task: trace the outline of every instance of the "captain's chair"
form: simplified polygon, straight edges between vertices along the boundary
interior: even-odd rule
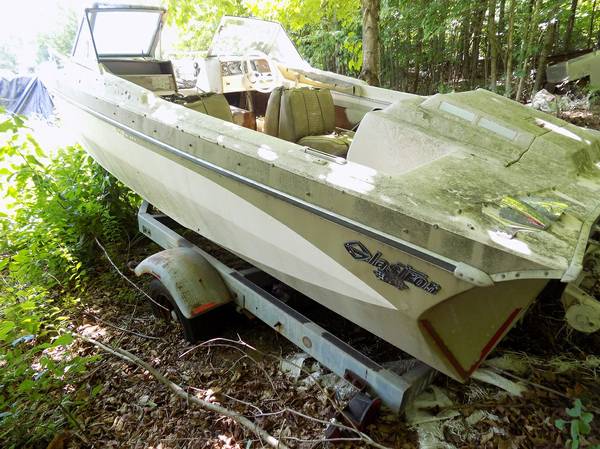
[[[232,112],[225,96],[221,94],[214,94],[210,93],[201,95],[195,97],[193,101],[182,104],[186,107],[194,110],[229,122],[233,122]]]
[[[336,132],[335,123],[335,108],[331,92],[327,89],[319,89],[300,88],[286,89],[278,86],[270,95],[266,111],[265,122],[265,132],[270,135],[324,152],[334,156],[345,157],[348,151],[353,135],[351,131],[341,132]]]

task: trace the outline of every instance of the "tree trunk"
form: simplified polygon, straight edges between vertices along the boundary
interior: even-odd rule
[[[509,13],[509,18],[507,40],[506,60],[505,83],[505,96],[509,98],[511,97],[512,83],[512,61],[513,45],[514,23],[515,14],[516,0],[510,0]]]
[[[535,33],[535,29],[538,24],[538,15],[541,4],[541,0],[535,0],[535,2],[528,26],[527,38],[525,41],[521,73],[515,99],[517,101],[521,101],[525,85],[525,79],[527,78],[529,66],[529,57],[533,44]]]
[[[471,21],[468,15],[466,14],[461,27],[460,58],[460,62],[456,72],[456,77],[458,81],[467,77],[469,72],[469,68],[470,54],[469,50],[470,48],[470,39],[471,31],[470,27]]]
[[[363,31],[362,35],[363,51],[363,63],[361,76],[368,84],[376,86],[380,84],[379,78],[380,58],[379,45],[380,47],[379,30],[380,0],[362,0],[362,23]]]
[[[490,89],[492,92],[496,92],[497,74],[498,45],[497,41],[495,16],[496,14],[496,0],[489,0],[488,9],[488,38],[490,50]]]
[[[548,23],[547,28],[545,32],[542,50],[539,57],[538,62],[535,81],[532,93],[532,97],[542,87],[542,83],[545,77],[547,56],[551,53],[554,42],[554,38],[557,25],[557,20],[553,17]],[[552,14],[555,15],[556,11],[555,9]]]
[[[592,8],[592,10],[590,18],[590,23],[589,30],[587,47],[590,48],[592,45],[593,33],[594,29],[594,25],[596,8],[596,0],[594,0]]]
[[[416,41],[415,69],[415,77],[412,90],[413,93],[417,93],[419,85],[420,78],[421,64],[422,54],[423,28],[419,27],[417,32]]]
[[[506,16],[505,18],[506,10],[506,0],[500,0],[499,11],[499,16],[498,25],[497,29],[499,37],[499,41],[502,42],[502,37],[504,36],[506,24]]]
[[[485,17],[486,5],[478,4],[475,11],[473,21],[473,35],[471,59],[471,70],[470,83],[472,87],[478,75],[480,48],[481,34],[483,27],[483,21]]]
[[[566,27],[564,45],[564,51],[569,52],[572,48],[572,36],[576,17],[576,13],[578,4],[578,0],[572,0],[571,5],[570,13]]]
[[[500,72],[504,69],[505,65],[504,53],[502,51],[505,41],[506,35],[506,0],[500,0],[499,7],[499,16],[496,35],[497,36],[498,72]]]

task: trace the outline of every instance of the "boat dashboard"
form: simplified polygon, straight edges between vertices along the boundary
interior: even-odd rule
[[[241,56],[233,56],[229,55],[208,57],[198,61],[198,72],[196,88],[205,92],[226,93],[255,91],[267,93],[282,85],[283,81],[276,63],[266,55],[259,52]]]

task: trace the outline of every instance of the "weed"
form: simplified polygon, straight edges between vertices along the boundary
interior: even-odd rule
[[[573,419],[567,420],[559,419],[555,421],[555,425],[560,431],[565,431],[569,425],[570,438],[567,442],[567,447],[571,449],[577,449],[581,446],[582,437],[589,435],[591,431],[591,427],[590,425],[594,418],[593,413],[586,411],[580,399],[576,399],[572,408],[566,408],[565,411]],[[600,445],[595,445],[593,446],[587,446],[591,449],[600,449]]]

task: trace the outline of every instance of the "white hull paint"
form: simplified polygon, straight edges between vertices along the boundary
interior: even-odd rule
[[[106,169],[157,208],[183,225],[234,253],[283,282],[437,369],[459,380],[466,379],[489,351],[508,328],[497,327],[510,315],[509,324],[523,312],[535,296],[536,285],[519,284],[522,292],[533,290],[526,297],[500,302],[493,297],[514,297],[515,287],[510,281],[495,288],[481,289],[458,279],[452,274],[390,247],[380,249],[392,260],[398,260],[427,272],[443,285],[442,294],[432,295],[416,287],[401,291],[376,279],[371,265],[354,260],[346,253],[347,267],[328,253],[343,250],[343,241],[361,239],[375,251],[377,242],[355,231],[332,224],[311,214],[263,193],[265,205],[270,201],[280,202],[279,207],[290,207],[289,214],[301,220],[309,219],[324,226],[323,235],[330,241],[321,248],[268,213],[220,184],[174,160],[163,155],[149,143],[68,101],[59,101],[64,121],[80,124],[78,131],[85,149]],[[469,302],[453,307],[448,300],[463,297],[465,301],[475,301],[474,290],[481,291],[481,304],[493,301],[494,313],[474,326],[482,343],[458,354],[445,352],[445,340],[464,348],[464,342],[454,340],[456,336],[468,338],[470,329],[464,328],[462,312]],[[447,333],[439,323],[444,320],[439,317],[452,317],[455,322]],[[459,335],[452,329],[463,329]]]
[[[396,308],[380,294],[321,250],[291,229],[260,209],[216,183],[128,138],[111,125],[85,113],[85,133],[82,137],[88,150],[101,165],[166,214],[174,218],[182,225],[197,232],[232,252],[242,257],[280,279],[284,278],[288,283],[303,292],[318,292],[332,297],[327,302],[346,301],[362,301],[376,306],[392,309]],[[335,285],[335,290],[321,287]],[[71,113],[79,113],[71,105]]]

